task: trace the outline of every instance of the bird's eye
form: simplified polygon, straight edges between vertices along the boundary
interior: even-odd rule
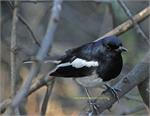
[[[108,45],[106,45],[106,48],[109,50],[112,48]]]

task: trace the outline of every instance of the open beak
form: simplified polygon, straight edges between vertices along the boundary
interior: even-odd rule
[[[125,47],[121,46],[115,51],[125,52],[129,52],[128,51]]]

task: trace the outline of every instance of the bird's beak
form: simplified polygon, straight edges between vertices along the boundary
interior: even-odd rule
[[[121,46],[117,49],[115,50],[117,51],[124,52],[128,52],[127,48],[126,48],[122,46]]]

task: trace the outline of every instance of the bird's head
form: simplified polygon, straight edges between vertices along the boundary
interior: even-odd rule
[[[108,51],[118,53],[127,52],[127,49],[124,47],[123,46],[121,41],[118,37],[114,36],[108,36],[110,37],[106,37],[102,39],[102,43],[104,47],[106,50],[106,51],[110,52]]]

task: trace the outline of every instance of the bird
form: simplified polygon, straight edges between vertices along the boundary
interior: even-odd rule
[[[116,78],[120,73],[122,69],[123,65],[122,52],[127,52],[127,49],[124,47],[120,38],[116,36],[108,36],[99,40],[87,43],[75,48],[70,49],[66,51],[64,55],[57,60],[57,64],[55,68],[49,73],[49,76],[59,77],[72,78],[82,78],[87,77],[87,76],[92,78],[93,75],[100,79],[102,83],[105,83],[110,81],[111,80]],[[105,85],[106,87],[112,91],[115,96],[117,96],[116,90],[106,84]]]
[[[87,76],[92,76],[90,75],[96,74],[98,78],[101,78],[103,82],[109,81],[117,77],[120,73],[122,69],[123,63],[122,57],[121,54],[123,52],[127,52],[127,49],[124,47],[123,46],[121,41],[118,37],[114,36],[109,36],[100,40],[91,42],[83,45],[79,47],[67,50],[64,55],[54,62],[57,62],[56,68],[50,72],[49,76],[61,77],[70,78],[79,78]]]

